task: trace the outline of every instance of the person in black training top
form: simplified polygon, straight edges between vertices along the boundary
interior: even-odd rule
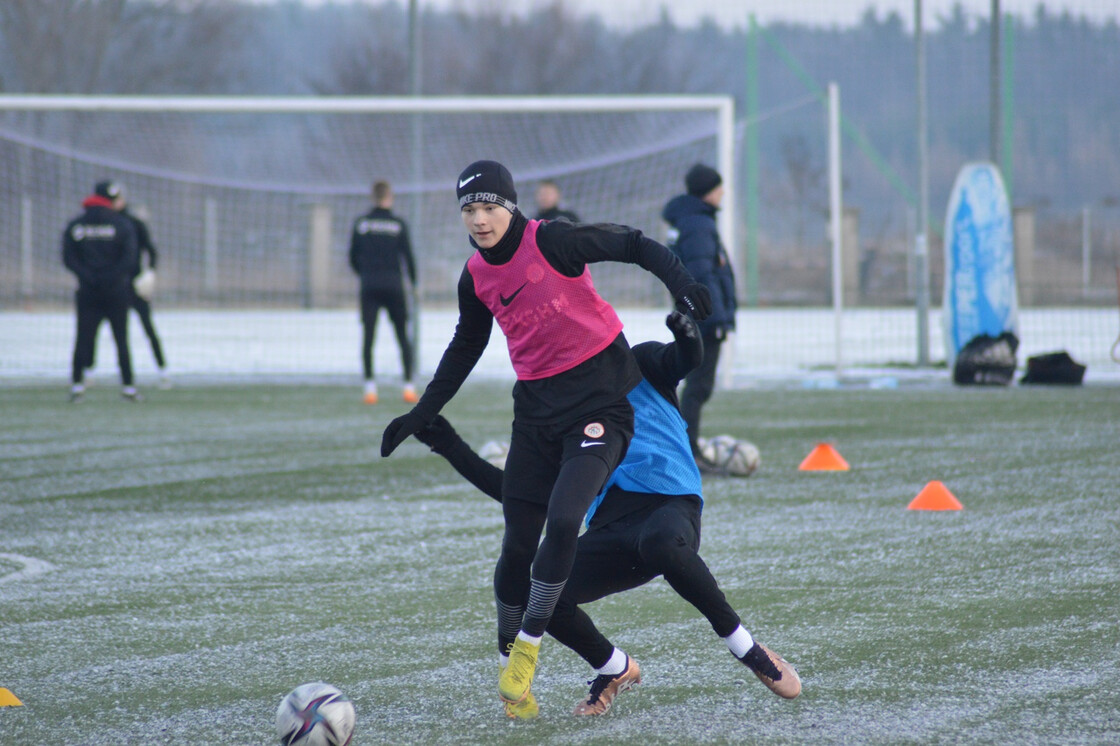
[[[721,346],[730,331],[734,330],[737,305],[732,267],[719,236],[715,217],[725,193],[720,174],[706,165],[696,164],[686,173],[685,182],[687,193],[676,196],[665,205],[662,216],[672,227],[669,245],[696,279],[710,290],[712,301],[712,314],[700,323],[705,353],[702,364],[686,376],[680,400],[680,408],[688,428],[689,437],[697,463],[705,473],[718,473],[718,468],[703,457],[699,446],[701,410],[714,391],[717,367]]]
[[[148,255],[147,269],[154,273],[158,259],[157,251],[151,240],[149,228],[142,217],[129,209],[125,196],[122,188],[120,212],[131,220],[137,238],[138,254],[133,270],[133,290],[131,306],[138,314],[158,367],[161,388],[168,388],[170,384],[166,368],[166,363],[160,339],[154,326],[150,301],[151,297],[151,288],[137,287],[135,281],[144,270],[144,254]]]
[[[140,401],[141,397],[134,386],[127,331],[127,315],[133,295],[131,282],[138,252],[136,235],[131,221],[118,210],[123,204],[120,187],[112,181],[102,181],[95,185],[94,192],[83,201],[84,213],[69,222],[62,235],[62,256],[64,265],[79,279],[76,294],[77,333],[72,360],[72,382],[70,400],[75,403],[82,399],[84,392],[84,370],[94,358],[97,333],[102,320],[108,319],[115,340],[122,383],[122,397],[130,401]]]
[[[578,216],[574,211],[560,208],[561,194],[559,187],[555,181],[547,179],[538,184],[535,195],[536,202],[538,209],[535,219],[540,220],[549,220],[566,219],[574,223],[580,221]]]
[[[350,267],[360,276],[360,303],[363,328],[362,361],[365,381],[364,400],[366,404],[377,404],[378,396],[373,360],[373,349],[379,313],[382,308],[386,310],[394,329],[400,350],[404,381],[403,400],[415,404],[418,398],[414,382],[414,352],[407,328],[409,314],[402,274],[406,271],[412,288],[416,286],[416,269],[406,222],[391,212],[394,197],[390,184],[385,181],[376,181],[372,188],[373,209],[354,220],[349,252]]]
[[[387,456],[409,436],[430,424],[461,386],[486,348],[495,319],[503,331],[515,373],[513,430],[502,490],[505,533],[495,575],[500,656],[509,656],[499,678],[499,695],[511,717],[533,717],[537,708],[530,691],[542,637],[571,568],[583,514],[626,451],[633,429],[633,410],[625,397],[642,379],[615,310],[595,291],[587,265],[605,260],[637,264],[659,277],[682,308],[703,319],[710,312],[707,289],[695,282],[672,251],[633,229],[617,225],[528,220],[519,211],[511,172],[495,161],[476,161],[460,174],[457,187],[461,216],[475,250],[467,261],[458,283],[459,317],[454,335],[419,403],[408,413],[393,420],[384,431],[380,454]]]
[[[640,586],[661,574],[677,593],[702,613],[735,657],[748,668],[773,692],[788,700],[800,695],[801,682],[794,668],[747,631],[699,553],[702,499],[700,474],[692,456],[685,424],[678,410],[676,388],[682,378],[702,361],[703,351],[699,330],[689,317],[675,310],[665,321],[675,337],[673,343],[643,342],[632,349],[644,380],[627,395],[635,413],[634,434],[626,455],[587,513],[587,531],[580,536],[573,568],[546,632],[584,658],[595,671],[588,695],[575,706],[574,716],[606,715],[618,694],[642,682],[639,665],[602,635],[581,605]],[[489,496],[501,502],[502,471],[476,454],[441,415],[414,436],[444,458],[465,478]]]

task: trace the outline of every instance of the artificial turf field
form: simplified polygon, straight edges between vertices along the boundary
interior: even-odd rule
[[[0,708],[1,744],[269,744],[279,698],[299,683],[325,679],[352,698],[359,718],[353,744],[1118,743],[1120,730],[1120,387],[965,389],[942,386],[839,390],[765,389],[718,393],[705,412],[705,431],[746,436],[760,447],[763,466],[747,480],[707,480],[702,553],[749,630],[797,666],[805,687],[799,700],[780,701],[733,659],[702,618],[660,580],[588,607],[604,632],[642,664],[644,682],[603,718],[578,720],[569,715],[591,672],[574,654],[546,638],[534,687],[543,715],[534,722],[508,722],[497,700],[492,572],[501,536],[501,511],[414,440],[383,461],[378,454],[381,428],[405,408],[390,389],[377,407],[362,406],[355,386],[185,385],[127,405],[109,384],[91,390],[81,405],[67,405],[64,386],[0,388],[0,680],[25,706]],[[511,409],[507,384],[468,384],[445,412],[474,446],[507,435]],[[909,511],[905,506],[931,480],[941,480],[965,506],[960,512]],[[832,442],[852,466],[849,472],[802,472],[796,467],[817,443]]]

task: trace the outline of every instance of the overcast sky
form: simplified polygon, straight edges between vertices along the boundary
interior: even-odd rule
[[[898,12],[908,27],[912,28],[915,0],[675,0],[671,2],[656,0],[562,0],[565,6],[579,13],[596,13],[611,25],[645,25],[657,21],[662,7],[667,7],[671,18],[679,25],[693,25],[706,15],[724,26],[744,26],[749,13],[753,13],[759,22],[788,21],[827,25],[856,23],[869,6],[874,6],[880,16],[892,11]],[[1120,18],[1120,2],[1116,0],[1046,0],[1045,5],[1052,14],[1065,9],[1075,15],[1083,15],[1095,21]],[[419,0],[421,7],[504,8],[516,13],[524,13],[527,9],[548,5],[553,0]],[[927,28],[935,27],[937,17],[949,15],[955,2],[959,2],[969,15],[988,17],[992,0],[923,0],[923,14]],[[1001,12],[1031,18],[1041,0],[1000,0]],[[406,5],[409,0],[398,0]]]

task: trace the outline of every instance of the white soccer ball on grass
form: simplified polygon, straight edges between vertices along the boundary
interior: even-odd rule
[[[355,724],[355,711],[351,702],[334,686],[321,682],[302,684],[284,697],[276,713],[276,731],[283,746],[348,746],[351,742]]]

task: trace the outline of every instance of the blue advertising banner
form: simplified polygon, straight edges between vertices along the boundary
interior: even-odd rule
[[[945,277],[942,316],[947,363],[951,369],[958,353],[971,339],[983,334],[996,337],[1008,330],[1018,336],[1018,311],[1011,212],[1006,191],[997,167],[987,162],[966,164],[958,175],[951,194],[945,224]]]

